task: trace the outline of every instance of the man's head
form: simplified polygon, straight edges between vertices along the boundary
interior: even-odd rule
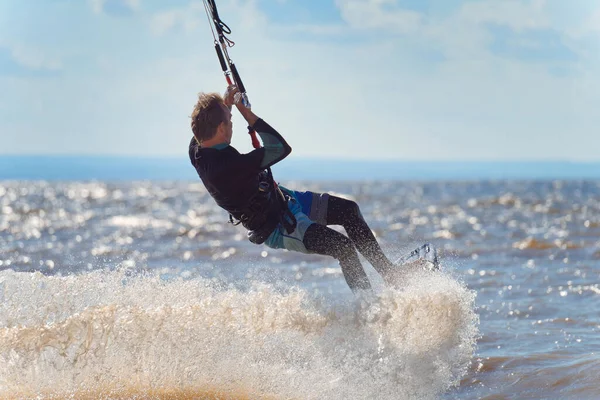
[[[191,127],[196,140],[202,145],[207,147],[220,143],[230,143],[232,135],[232,129],[231,112],[228,107],[224,105],[223,98],[218,93],[200,93],[198,99],[191,116]]]

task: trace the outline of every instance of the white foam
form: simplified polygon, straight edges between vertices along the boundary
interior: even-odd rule
[[[474,312],[474,294],[452,278],[441,274],[414,272],[405,277],[403,289],[387,291],[346,303],[312,298],[304,290],[294,289],[281,293],[266,285],[257,283],[248,291],[219,287],[211,281],[202,279],[165,282],[154,276],[127,277],[124,271],[98,271],[63,278],[2,270],[0,277],[0,397],[9,397],[19,393],[41,393],[64,394],[100,390],[104,387],[158,389],[215,387],[288,398],[320,399],[377,398],[431,398],[457,384],[464,374],[472,356],[477,335],[477,318]]]

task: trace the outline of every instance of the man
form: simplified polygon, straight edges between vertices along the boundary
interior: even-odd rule
[[[356,248],[386,280],[392,276],[393,265],[383,253],[372,232],[363,218],[356,202],[324,193],[302,192],[293,191],[277,185],[270,174],[270,167],[290,154],[291,148],[281,135],[244,105],[236,86],[230,86],[223,97],[215,93],[200,93],[192,114],[191,127],[194,135],[189,146],[189,154],[191,162],[205,186],[218,205],[230,213],[230,221],[240,223],[248,230],[249,239],[256,244],[263,243],[270,247],[331,256],[338,260],[347,283],[353,291],[370,289],[371,285],[360,262]],[[242,155],[231,145],[232,131],[231,110],[234,103],[250,127],[260,135],[264,146]],[[342,225],[347,233],[347,237],[326,225]]]

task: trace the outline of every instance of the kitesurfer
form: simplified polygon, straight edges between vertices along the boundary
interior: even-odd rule
[[[241,94],[235,85],[230,85],[223,96],[216,93],[200,93],[191,116],[191,126],[193,134],[189,147],[189,155],[191,162],[208,191],[219,206],[229,212],[231,223],[240,223],[247,229],[250,241],[257,244],[263,243],[272,248],[332,256],[338,260],[347,283],[353,291],[370,289],[371,285],[357,254],[357,249],[387,281],[392,275],[393,265],[383,253],[371,230],[365,221],[356,202],[325,193],[292,191],[274,183],[269,167],[289,156],[292,149],[279,133],[247,107],[241,99]],[[235,105],[250,127],[260,135],[264,146],[242,155],[230,144],[233,132],[231,109]],[[343,225],[348,237],[326,226]]]

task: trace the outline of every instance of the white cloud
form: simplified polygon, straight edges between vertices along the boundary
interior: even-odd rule
[[[24,67],[34,70],[45,70],[54,71],[61,70],[63,66],[61,61],[57,58],[49,55],[43,50],[30,45],[18,44],[13,44],[11,47],[11,56],[17,63]]]
[[[300,24],[287,25],[283,27],[279,27],[280,31],[286,33],[305,33],[313,35],[319,35],[332,37],[333,36],[339,36],[348,33],[348,29],[344,25],[332,24],[326,25],[310,24],[298,23]]]
[[[490,56],[490,45],[496,37],[490,29],[490,25],[503,26],[513,31],[516,36],[511,39],[511,43],[521,49],[542,49],[545,44],[542,36],[525,36],[528,31],[548,33],[560,38],[553,43],[554,48],[567,47],[574,53],[580,55],[590,53],[589,42],[585,43],[586,36],[595,31],[600,33],[600,10],[586,15],[584,19],[573,17],[583,13],[583,7],[565,18],[561,18],[569,7],[573,10],[574,5],[567,5],[556,0],[487,0],[465,1],[449,14],[442,16],[402,9],[400,0],[336,0],[337,6],[349,29],[366,30],[373,34],[380,36],[380,41],[403,43],[411,43],[419,48],[442,52],[446,58],[453,59],[467,58],[478,59]],[[402,42],[396,37],[388,38],[389,34],[402,36]]]
[[[507,26],[517,31],[548,27],[550,21],[545,12],[546,0],[480,0],[464,2],[456,13],[448,18],[464,24],[475,24],[492,23]],[[402,8],[400,0],[336,0],[336,4],[340,10],[342,17],[350,26],[360,29],[373,29],[404,33],[411,33],[425,27],[428,23],[435,24],[442,21],[431,20],[423,13]],[[452,32],[445,32],[446,36]]]
[[[155,13],[150,18],[150,28],[153,34],[160,36],[173,29],[180,27],[186,32],[190,32],[197,28],[200,24],[208,22],[205,15],[205,10],[201,3],[193,2],[186,7],[182,8],[176,8],[165,11]]]
[[[135,10],[140,8],[141,2],[141,0],[124,0],[125,2],[130,8]]]
[[[123,7],[131,11],[136,11],[140,9],[141,4],[141,0],[88,0],[91,6],[93,11],[97,14],[101,14],[105,12],[105,8],[110,5],[118,6]]]
[[[89,0],[91,6],[94,13],[98,14],[102,13],[105,0]]]
[[[342,17],[351,27],[359,29],[383,29],[398,32],[407,33],[414,32],[422,26],[423,22],[423,15],[417,12],[401,9],[396,0],[336,0],[336,4],[340,9]]]
[[[483,1],[469,2],[464,3],[460,11],[460,19],[466,22],[478,24],[487,23],[493,23],[509,27],[516,31],[522,31],[528,29],[537,29],[549,27],[550,21],[545,11],[546,0],[532,0],[528,1],[518,0],[481,0]]]
[[[600,33],[600,8],[595,11],[595,12],[591,14],[588,20],[587,22],[586,20],[585,26],[588,30],[593,32]]]
[[[152,19],[151,26],[152,31],[154,34],[161,35],[173,28],[181,17],[181,11],[170,10],[172,11],[168,11],[155,14]]]

